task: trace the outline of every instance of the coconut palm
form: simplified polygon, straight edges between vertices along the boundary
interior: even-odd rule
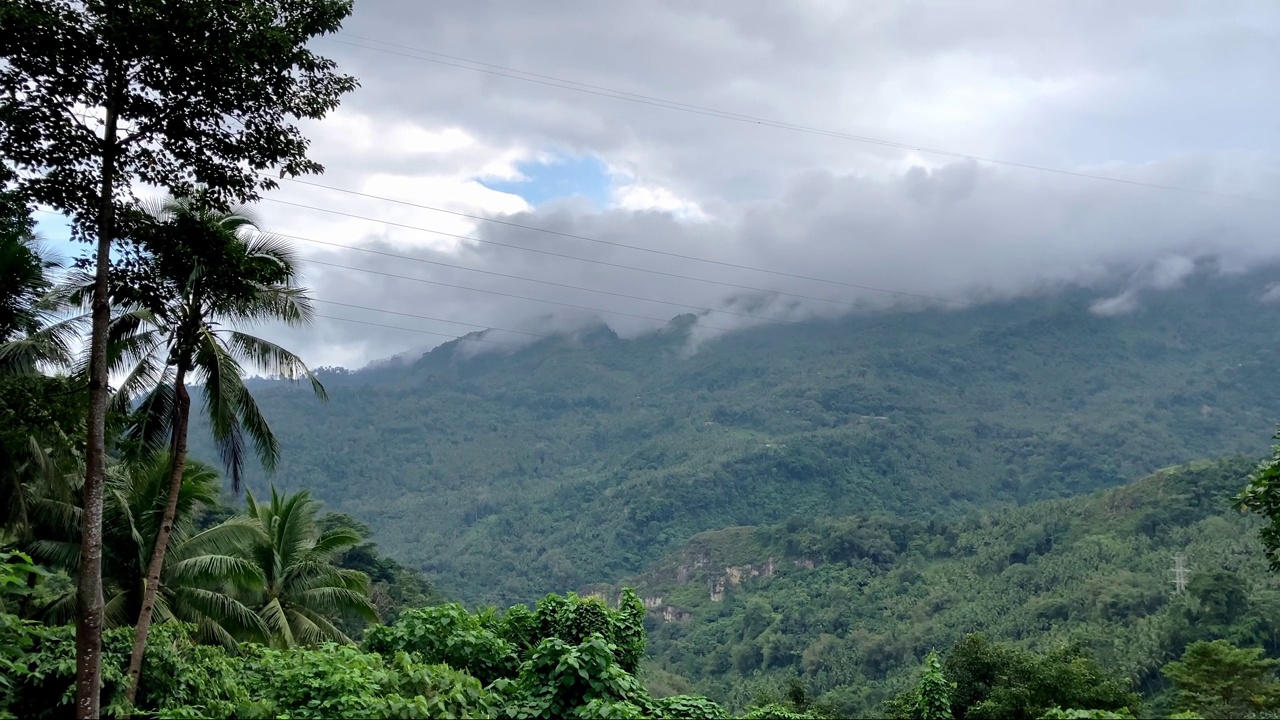
[[[323,641],[352,642],[335,624],[336,618],[354,615],[374,623],[379,617],[369,597],[369,578],[362,572],[334,567],[333,560],[337,554],[361,542],[362,536],[351,527],[337,527],[321,532],[317,524],[318,505],[306,491],[281,496],[273,486],[269,503],[259,503],[251,493],[247,493],[248,516],[259,526],[258,544],[251,549],[251,557],[262,571],[265,580],[253,604],[269,632],[271,644],[278,647],[315,644]]]
[[[81,319],[58,317],[66,304],[66,292],[54,288],[53,273],[62,265],[38,243],[25,214],[14,216],[9,212],[26,209],[14,207],[9,196],[0,191],[0,415],[8,418],[0,429],[0,496],[8,499],[0,509],[0,526],[21,536],[31,493],[47,479],[75,465],[75,439],[82,415],[77,380],[49,377],[37,372],[43,366],[67,364]]]
[[[302,360],[282,346],[235,328],[243,324],[274,321],[292,325],[308,324],[313,313],[305,288],[299,287],[295,257],[285,240],[259,231],[256,220],[244,209],[219,213],[196,198],[169,199],[136,212],[129,224],[134,250],[121,262],[112,284],[113,301],[126,310],[111,324],[112,371],[128,371],[115,400],[122,409],[143,395],[127,437],[142,447],[155,448],[167,442],[172,462],[166,507],[150,558],[129,669],[129,700],[135,693],[186,461],[190,398],[186,384],[194,380],[202,385],[205,412],[235,490],[240,490],[247,452],[246,435],[264,467],[273,469],[279,457],[279,444],[244,383],[245,364],[275,376],[309,379],[316,394],[324,400],[324,389]]]
[[[169,557],[155,609],[162,620],[175,620],[195,624],[201,641],[233,647],[240,640],[265,640],[266,629],[255,613],[236,598],[262,585],[263,575],[257,566],[245,557],[244,550],[256,544],[259,529],[242,516],[200,531],[195,524],[203,509],[217,504],[220,482],[214,468],[194,461],[186,465],[173,526]],[[115,463],[109,468],[104,505],[104,542],[103,575],[107,592],[105,614],[108,626],[127,626],[135,618],[144,593],[146,566],[164,514],[171,461],[163,452],[141,463]],[[53,566],[74,573],[79,567],[80,504],[75,490],[69,496],[55,485],[33,499],[31,512],[36,539],[30,543],[33,556]],[[69,619],[74,608],[74,588],[45,610],[48,620],[59,622]],[[84,482],[78,473],[67,475],[66,482]]]
[[[67,289],[54,285],[52,274],[63,265],[41,245],[35,236],[0,239],[0,374],[34,374],[43,365],[70,366],[75,341],[85,326],[87,317],[81,313],[66,318],[63,314],[69,305]]]
[[[66,293],[55,287],[55,273],[63,267],[62,262],[45,247],[35,233],[29,210],[18,195],[10,191],[0,190],[0,373],[32,373],[42,364],[70,364],[71,346],[84,324],[84,318],[68,319],[59,317],[66,304]]]

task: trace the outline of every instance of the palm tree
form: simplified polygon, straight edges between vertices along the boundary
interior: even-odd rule
[[[319,507],[306,491],[282,496],[273,486],[269,503],[259,503],[251,493],[247,493],[248,516],[260,527],[259,543],[251,550],[253,560],[263,572],[266,580],[253,604],[269,632],[271,645],[279,647],[314,644],[325,641],[352,642],[333,622],[337,617],[354,615],[375,623],[379,617],[369,597],[369,578],[362,572],[335,567],[333,561],[337,554],[361,542],[362,536],[352,527],[336,527],[323,532],[319,531],[316,517]]]
[[[122,263],[113,280],[113,300],[128,310],[111,323],[112,370],[130,369],[115,399],[119,405],[128,405],[137,394],[145,393],[127,437],[144,447],[156,448],[167,440],[172,462],[165,510],[148,567],[129,668],[128,700],[135,695],[186,460],[190,404],[187,382],[193,378],[201,382],[209,423],[236,492],[240,489],[246,457],[246,434],[263,466],[273,470],[279,456],[279,444],[243,382],[244,362],[274,376],[309,379],[316,394],[325,400],[324,388],[298,356],[274,343],[232,328],[240,324],[271,321],[300,326],[309,322],[313,313],[305,288],[298,286],[295,256],[283,238],[260,232],[254,218],[243,208],[222,214],[195,198],[168,199],[135,215],[130,224],[135,250]]]
[[[30,231],[30,223],[15,222],[13,218],[4,218],[0,223],[0,372],[7,374],[32,374],[43,363],[66,365],[70,363],[72,343],[83,328],[86,317],[58,318],[67,305],[67,291],[55,286],[54,273],[63,267],[62,262],[41,245],[38,237]],[[0,192],[0,207],[5,205],[4,194]]]
[[[40,375],[41,366],[70,364],[71,346],[83,318],[57,318],[67,305],[67,291],[55,287],[53,274],[62,264],[42,247],[33,233],[26,208],[13,201],[12,195],[0,191],[0,417],[6,418],[0,430],[0,496],[9,499],[0,510],[0,526],[23,535],[29,499],[36,488],[75,464],[76,429],[84,423],[78,380]]]
[[[245,557],[244,551],[258,542],[259,529],[245,517],[237,517],[200,531],[195,524],[202,510],[217,505],[220,482],[214,469],[196,461],[186,465],[171,537],[171,547],[155,612],[163,619],[196,624],[200,641],[234,647],[239,640],[266,640],[266,629],[256,614],[236,598],[261,586],[264,578],[259,568]],[[146,565],[167,505],[162,490],[168,485],[171,460],[163,452],[143,462],[117,462],[109,468],[105,495],[103,577],[107,589],[105,615],[109,627],[130,625],[142,602]],[[81,511],[76,488],[69,497],[54,485],[32,501],[33,541],[29,544],[34,557],[71,573],[78,569],[81,548],[78,539]],[[57,622],[69,620],[74,609],[74,588],[45,610],[46,619]],[[79,473],[67,475],[66,481],[84,483]]]

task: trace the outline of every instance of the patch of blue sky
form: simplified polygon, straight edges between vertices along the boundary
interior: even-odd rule
[[[72,241],[70,222],[62,216],[44,212],[39,212],[34,215],[36,222],[35,232],[43,245],[58,255],[69,260],[81,254],[88,245]]]
[[[49,212],[37,212],[34,216],[36,220],[35,232],[42,246],[53,256],[67,264],[81,257],[91,256],[94,250],[93,244],[71,240],[71,222],[63,216]],[[112,248],[112,260],[122,257],[117,248]]]
[[[612,179],[606,165],[592,154],[580,155],[555,155],[547,161],[531,161],[518,164],[517,168],[523,178],[514,180],[480,180],[483,185],[497,191],[517,195],[533,206],[539,206],[552,201],[577,197],[588,200],[597,211],[609,206]]]

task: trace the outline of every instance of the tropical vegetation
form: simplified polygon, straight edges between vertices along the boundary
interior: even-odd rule
[[[1181,290],[1152,294],[1141,312],[1114,318],[1088,312],[1085,291],[1066,289],[1015,302],[777,324],[706,339],[691,314],[633,339],[599,325],[504,352],[478,352],[467,338],[357,371],[309,366],[249,324],[305,325],[313,315],[292,248],[260,227],[250,205],[285,176],[322,172],[297,124],[326,116],[358,83],[309,47],[349,16],[349,0],[9,1],[0,9],[0,716],[651,718],[811,718],[878,715],[922,720],[1008,718],[1275,717],[1280,705],[1280,445],[1259,465],[1280,398],[1273,374],[1280,306],[1259,300],[1272,271],[1192,276]],[[36,202],[64,213],[92,251],[69,266],[42,249],[30,214]],[[294,385],[303,380],[333,404],[323,415]],[[169,193],[154,204],[134,196],[141,185]]]
[[[198,196],[167,199],[149,208],[133,226],[131,253],[113,269],[109,293],[120,315],[110,324],[108,352],[113,370],[128,370],[113,399],[119,411],[130,416],[125,441],[153,453],[167,444],[171,465],[165,505],[148,564],[129,673],[132,682],[138,678],[186,466],[191,403],[187,382],[198,381],[204,397],[204,413],[235,491],[239,491],[248,441],[252,442],[262,466],[272,470],[280,454],[279,443],[244,384],[245,365],[280,378],[309,379],[316,394],[324,400],[324,389],[299,357],[279,345],[236,328],[249,324],[275,321],[289,326],[309,323],[312,311],[305,289],[296,284],[297,269],[294,255],[285,240],[260,232],[250,213],[244,208],[225,213],[212,211]]]

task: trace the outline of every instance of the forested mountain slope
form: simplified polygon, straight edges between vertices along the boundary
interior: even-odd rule
[[[703,343],[690,353],[687,318],[679,318],[664,332],[624,341],[603,327],[569,338],[542,341],[514,353],[469,354],[450,343],[411,363],[324,376],[332,399],[323,409],[297,387],[264,382],[255,392],[285,448],[277,483],[312,489],[329,507],[368,522],[390,555],[426,570],[444,592],[464,600],[510,604],[556,590],[623,577],[701,530],[774,523],[792,515],[837,516],[873,512],[919,518],[993,505],[1072,495],[1132,480],[1161,467],[1199,458],[1264,453],[1280,402],[1274,369],[1280,342],[1280,305],[1258,302],[1271,274],[1244,276],[1196,276],[1183,289],[1144,295],[1142,308],[1130,315],[1102,318],[1087,311],[1096,294],[1081,291],[960,310],[877,315],[746,330]]]
[[[1115,677],[1129,678],[1148,699],[1148,709],[1160,717],[1167,687],[1158,669],[1180,656],[1189,642],[1224,638],[1245,647],[1263,647],[1270,657],[1280,651],[1280,579],[1269,572],[1255,532],[1259,523],[1228,506],[1253,464],[1248,461],[1224,461],[1172,468],[1114,490],[983,513],[946,523],[863,516],[818,519],[796,516],[781,524],[704,532],[624,584],[638,589],[648,604],[653,675],[678,686],[671,674],[691,680],[695,688],[738,708],[762,692],[781,695],[787,681],[797,677],[811,694],[848,716],[866,716],[879,710],[883,700],[913,684],[922,657],[933,648],[944,653],[966,633],[983,632],[990,638],[1044,651],[1064,643],[1079,642]],[[1185,591],[1176,592],[1172,570],[1178,554],[1189,569]],[[598,587],[593,590],[609,597],[618,588]]]

